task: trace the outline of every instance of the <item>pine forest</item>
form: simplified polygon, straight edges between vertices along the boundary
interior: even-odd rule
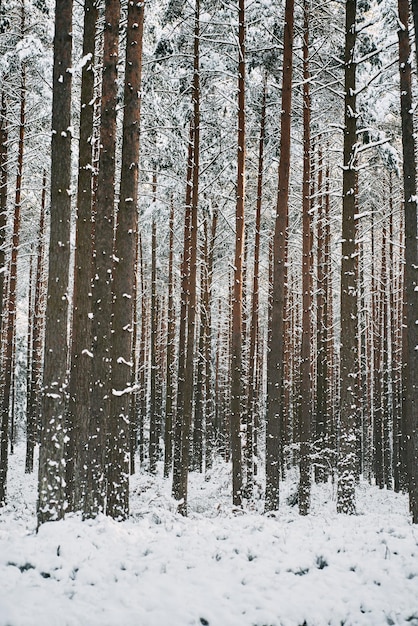
[[[418,624],[418,210],[416,137],[418,125],[418,0],[389,0],[0,0],[0,555],[0,620],[0,626],[121,625],[297,626]],[[120,582],[123,571],[126,596],[142,592],[127,603],[110,579]],[[155,569],[139,564],[151,552]],[[170,571],[170,584],[161,588],[160,577]],[[293,573],[298,587],[278,573]],[[351,550],[352,562],[337,560]],[[30,577],[40,574],[38,587]]]

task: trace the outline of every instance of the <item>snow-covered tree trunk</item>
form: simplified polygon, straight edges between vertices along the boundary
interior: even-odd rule
[[[51,186],[49,264],[46,311],[41,436],[39,467],[37,514],[39,524],[62,518],[66,510],[65,491],[65,416],[68,381],[67,361],[68,353],[68,301],[70,245],[71,189],[71,116],[72,50],[72,0],[56,0],[55,15],[51,160]]]
[[[142,67],[142,54],[144,11],[144,4],[129,0],[126,47],[121,181],[116,230],[114,264],[114,275],[111,361],[112,365],[112,391],[109,427],[107,503],[107,514],[116,519],[126,519],[129,513],[129,413],[132,388],[132,342],[134,318],[135,278],[135,267],[137,243],[138,215],[139,126],[140,122],[140,98]]]
[[[310,196],[311,182],[311,107],[310,84],[309,51],[309,1],[304,0],[303,64],[303,164],[302,199],[302,334],[300,370],[300,438],[301,444],[299,498],[299,513],[305,515],[309,512],[310,504],[311,470],[310,452],[312,413],[311,349],[312,307],[311,278],[311,261],[312,231],[310,211],[311,200]],[[322,346],[325,351],[326,346]]]
[[[96,25],[98,12],[96,0],[86,0],[84,8],[83,50],[84,65],[82,71],[80,114],[79,149],[75,252],[74,261],[73,305],[71,343],[69,398],[67,425],[69,441],[68,446],[66,479],[69,507],[82,510],[86,486],[86,471],[88,463],[87,449],[88,447],[91,380],[91,283],[93,262],[92,255],[92,178],[93,172],[92,161],[93,157],[92,148],[94,105],[94,73]]]
[[[243,267],[245,228],[244,211],[245,197],[245,109],[245,0],[239,0],[238,53],[239,57],[238,68],[238,142],[235,235],[235,250],[234,273],[232,296],[232,323],[231,346],[231,435],[232,457],[232,489],[233,505],[241,506],[242,496],[242,484],[243,480],[242,471],[241,432],[242,356],[242,342],[243,330],[242,326],[243,290]]]
[[[284,305],[286,269],[285,265],[287,241],[289,186],[290,169],[292,78],[294,27],[294,0],[286,0],[283,51],[283,73],[280,140],[280,157],[278,177],[278,193],[273,244],[272,269],[271,308],[269,322],[269,339],[267,365],[267,406],[266,429],[266,486],[265,507],[266,511],[276,511],[279,505],[280,453],[280,413],[283,378],[284,337]]]
[[[407,438],[407,469],[409,489],[410,508],[414,524],[418,522],[418,348],[418,262],[417,239],[417,194],[415,147],[413,121],[411,53],[409,39],[409,0],[398,0],[399,27],[398,32],[402,133],[403,165],[405,249],[405,277],[404,292],[407,330],[405,334],[406,344],[404,375],[405,381],[404,388],[403,409]]]
[[[94,220],[94,263],[92,293],[93,312],[92,331],[93,342],[92,381],[90,420],[88,432],[88,470],[86,480],[86,497],[84,507],[84,513],[87,517],[94,516],[105,510],[105,464],[108,424],[111,394],[111,323],[115,186],[116,113],[118,92],[117,75],[117,68],[119,53],[119,40],[120,0],[105,0],[105,21],[103,51],[103,64],[100,131],[100,150]]]
[[[340,384],[340,436],[339,447],[337,508],[338,512],[351,514],[355,513],[356,442],[357,395],[356,390],[358,373],[357,342],[356,225],[356,221],[357,137],[356,82],[355,46],[356,42],[356,0],[346,0],[345,42],[344,64],[345,74],[344,143],[343,166],[343,204],[342,227],[342,243],[340,321],[341,325]]]

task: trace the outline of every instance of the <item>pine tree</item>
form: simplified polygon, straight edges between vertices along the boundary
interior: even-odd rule
[[[72,29],[72,0],[56,0],[55,15],[51,161],[51,185],[49,263],[45,331],[45,342],[42,408],[41,441],[39,460],[38,498],[37,511],[39,523],[62,518],[66,510],[65,489],[65,417],[68,380],[67,363],[68,290],[69,282],[71,191],[71,105]]]

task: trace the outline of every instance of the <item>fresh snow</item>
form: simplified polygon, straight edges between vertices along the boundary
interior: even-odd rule
[[[335,485],[314,486],[312,513],[306,517],[299,517],[296,506],[289,505],[296,488],[295,477],[287,479],[282,486],[280,512],[275,518],[261,515],[261,500],[243,513],[230,506],[230,467],[219,461],[206,477],[193,474],[189,483],[189,518],[179,516],[170,495],[170,482],[139,472],[131,479],[131,518],[122,524],[105,517],[83,522],[75,514],[59,522],[46,523],[36,532],[36,475],[24,475],[23,446],[18,446],[16,453],[10,457],[8,504],[0,512],[0,626],[180,626],[208,624],[212,626],[342,626],[418,625],[418,529],[409,522],[407,497],[361,483],[357,492],[358,516],[344,516],[335,514]]]

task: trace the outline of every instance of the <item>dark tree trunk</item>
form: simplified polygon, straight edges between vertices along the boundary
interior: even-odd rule
[[[8,441],[9,419],[13,389],[13,379],[14,359],[13,348],[15,337],[17,302],[17,261],[20,237],[22,182],[24,155],[25,121],[26,97],[26,75],[25,66],[22,64],[21,75],[19,133],[15,195],[11,254],[9,275],[7,313],[5,321],[3,343],[4,347],[3,360],[3,370],[1,382],[1,432],[0,455],[1,462],[0,467],[0,505],[5,502],[8,459]],[[24,8],[22,4],[22,18],[21,29],[23,37],[24,21]]]
[[[248,365],[248,395],[246,411],[246,472],[247,476],[246,489],[247,497],[251,497],[253,492],[255,448],[254,443],[255,436],[254,419],[256,412],[256,382],[258,361],[257,356],[260,348],[258,344],[259,336],[259,291],[260,257],[260,238],[263,183],[264,152],[266,117],[267,74],[265,74],[263,86],[260,126],[257,183],[256,212],[255,227],[253,274],[253,282],[251,308]]]
[[[404,295],[406,311],[406,363],[404,367],[404,386],[403,411],[407,437],[407,468],[410,506],[413,523],[418,523],[418,352],[416,348],[418,340],[418,278],[417,225],[417,198],[415,146],[414,136],[411,67],[411,56],[408,27],[409,19],[409,0],[398,0],[399,26],[398,31],[402,134],[403,164],[405,251],[405,276]],[[416,6],[414,2],[413,9],[416,16]]]
[[[278,177],[278,193],[273,244],[273,260],[271,304],[269,327],[267,371],[267,409],[266,432],[266,486],[265,511],[276,511],[279,505],[280,455],[280,402],[283,383],[283,369],[284,347],[283,335],[284,325],[284,303],[286,270],[285,265],[287,243],[289,180],[290,168],[292,79],[294,26],[294,0],[286,0],[285,10],[282,95],[280,144],[280,157]]]
[[[159,453],[159,445],[158,436],[160,416],[157,400],[157,387],[158,383],[157,362],[157,337],[158,327],[157,264],[157,234],[155,218],[153,218],[152,227],[151,273],[151,321],[150,354],[150,423],[149,446],[149,471],[155,475]],[[156,180],[154,177],[153,188],[154,202],[156,197]]]
[[[302,334],[301,352],[300,417],[300,439],[301,443],[300,457],[299,512],[302,516],[308,514],[310,506],[311,472],[310,449],[312,414],[311,354],[312,303],[311,282],[311,249],[312,241],[310,209],[311,201],[310,197],[311,181],[311,108],[310,85],[309,52],[309,10],[308,1],[304,0],[303,66],[303,165],[302,198]]]
[[[8,133],[6,97],[2,91],[0,118],[0,271],[0,323],[3,317],[4,305],[5,268],[6,260],[5,246],[6,242],[7,203],[8,177]]]
[[[346,0],[345,46],[344,60],[345,70],[345,110],[344,133],[343,189],[342,246],[341,281],[341,342],[340,365],[340,444],[338,466],[337,512],[351,514],[355,513],[356,440],[357,394],[356,390],[358,374],[357,341],[357,321],[356,240],[356,190],[357,186],[356,151],[357,140],[356,125],[356,65],[354,59],[356,36],[356,0]]]
[[[31,355],[30,360],[31,364],[27,410],[27,439],[25,469],[26,473],[32,473],[34,462],[34,448],[38,439],[40,419],[40,405],[39,400],[42,376],[43,321],[44,317],[44,267],[45,233],[46,191],[46,171],[44,171],[43,180],[40,218],[38,236],[33,313],[32,335],[31,340]]]
[[[120,0],[105,0],[105,23],[103,49],[103,66],[100,129],[100,153],[94,215],[94,262],[92,292],[93,319],[92,324],[92,383],[90,409],[90,418],[88,428],[88,466],[86,480],[86,497],[84,505],[84,516],[93,517],[105,509],[106,486],[105,481],[105,463],[111,393],[111,341],[112,285],[115,193],[116,110],[117,106],[117,70],[119,43]]]
[[[180,320],[179,324],[177,394],[177,401],[176,416],[174,429],[173,470],[172,495],[177,501],[181,501],[181,476],[182,454],[181,444],[184,409],[185,375],[187,344],[187,332],[188,298],[191,248],[191,224],[192,220],[191,201],[193,166],[193,127],[191,123],[188,151],[186,182],[184,227],[183,244],[183,255],[181,267]]]
[[[175,331],[176,327],[175,318],[174,291],[174,203],[172,200],[171,205],[169,223],[169,253],[168,276],[167,326],[167,339],[166,350],[167,354],[166,371],[166,391],[165,414],[165,443],[164,466],[164,476],[168,477],[172,466],[173,450],[173,433],[175,400],[174,381],[175,351]]]
[[[205,337],[205,361],[206,365],[205,386],[206,386],[205,395],[206,404],[205,408],[206,420],[206,442],[205,461],[206,469],[210,469],[213,464],[213,458],[215,447],[215,414],[216,410],[215,401],[215,387],[212,374],[212,317],[211,313],[212,301],[212,292],[213,272],[214,254],[218,215],[218,210],[215,208],[212,218],[212,223],[210,240],[208,252],[206,289],[204,293],[203,305],[206,311],[205,321],[207,326]]]
[[[187,333],[184,378],[184,396],[181,440],[180,501],[178,509],[181,514],[187,515],[188,474],[189,468],[190,440],[193,406],[194,370],[195,334],[197,275],[197,243],[199,184],[200,121],[200,0],[196,0],[195,9],[194,52],[193,97],[193,144],[191,210],[190,237],[190,258],[188,282]]]
[[[239,56],[238,71],[238,145],[235,234],[235,249],[234,276],[232,298],[231,374],[231,434],[232,456],[232,497],[234,505],[241,506],[242,498],[242,489],[241,428],[242,363],[243,309],[243,265],[245,230],[244,209],[245,197],[245,88],[245,5],[244,0],[239,0],[238,31],[238,52]]]
[[[129,512],[129,413],[132,388],[132,341],[134,318],[135,282],[135,267],[137,243],[138,211],[139,128],[140,120],[140,92],[141,88],[144,5],[138,2],[128,2],[128,9],[124,94],[124,106],[120,195],[116,225],[114,275],[111,361],[112,365],[112,389],[109,434],[107,501],[107,514],[116,519],[127,519]]]
[[[39,524],[62,518],[66,508],[65,479],[65,442],[66,438],[65,419],[68,379],[68,331],[68,299],[70,251],[71,185],[71,104],[72,32],[72,0],[56,0],[55,15],[51,158],[51,184],[49,264],[46,311],[41,438],[39,461],[39,480],[37,512]]]
[[[75,247],[70,369],[69,402],[67,417],[68,442],[66,475],[67,497],[71,509],[82,510],[86,492],[86,470],[88,466],[88,428],[90,409],[91,375],[91,320],[89,316],[91,312],[92,244],[92,146],[94,107],[94,72],[96,24],[98,15],[97,0],[85,0],[84,12],[83,57],[89,59],[82,70],[78,175],[76,237]]]

